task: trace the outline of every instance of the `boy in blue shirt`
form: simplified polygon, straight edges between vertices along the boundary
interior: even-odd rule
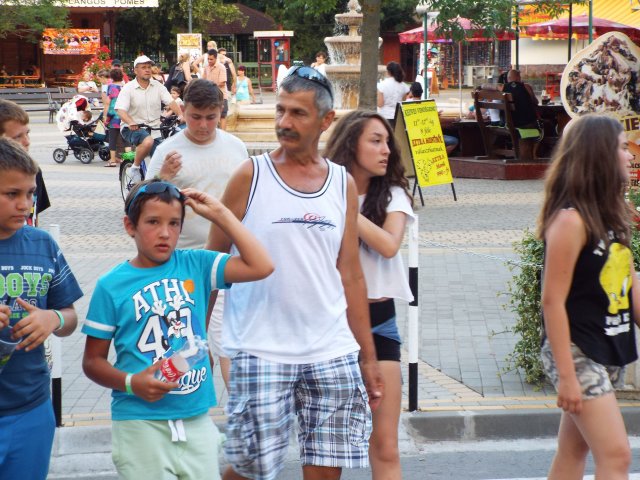
[[[205,359],[175,382],[165,382],[154,378],[162,357],[183,337],[199,336],[206,340],[207,304],[211,290],[231,287],[230,283],[260,280],[272,272],[273,266],[268,253],[226,207],[209,195],[190,189],[181,192],[172,184],[158,179],[139,183],[131,190],[125,203],[124,229],[134,239],[138,252],[136,257],[119,265],[98,280],[82,330],[87,336],[83,363],[84,373],[98,384],[112,389],[112,456],[119,476],[126,479],[165,478],[170,474],[182,479],[220,479],[217,458],[218,431],[206,412],[216,403],[210,364]],[[235,256],[204,250],[175,250],[185,214],[185,205],[214,223],[231,237],[240,255]],[[107,360],[112,339],[116,350],[115,365]]]
[[[56,242],[44,231],[25,225],[25,221],[32,209],[38,166],[18,143],[0,137],[0,329],[11,329],[12,339],[21,341],[0,374],[0,477],[41,480],[47,476],[55,428],[53,409],[50,400],[50,377],[45,358],[43,342],[52,332],[57,336],[69,336],[75,329],[78,319],[72,304],[82,296],[82,292]]]

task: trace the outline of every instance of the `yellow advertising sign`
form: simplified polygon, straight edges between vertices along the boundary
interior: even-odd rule
[[[620,120],[627,135],[629,150],[634,156],[634,159],[631,163],[630,176],[630,185],[633,187],[640,187],[640,116],[634,115],[636,116],[629,116],[621,118]]]
[[[194,60],[202,54],[202,34],[198,33],[197,34],[189,33],[185,34],[184,33],[180,34],[177,34],[177,47],[178,57],[184,53],[188,53],[192,61]]]
[[[396,129],[396,137],[399,129],[406,131],[406,138],[413,164],[412,169],[408,169],[407,175],[411,175],[411,170],[415,171],[419,187],[439,185],[453,182],[452,176],[437,110],[435,100],[425,100],[413,102],[402,102],[398,107]]]
[[[549,21],[553,19],[549,14],[541,12],[536,12],[535,6],[524,6],[519,10],[518,15],[518,24],[520,27]]]

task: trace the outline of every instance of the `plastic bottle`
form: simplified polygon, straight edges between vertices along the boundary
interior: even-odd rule
[[[181,348],[175,351],[172,356],[161,360],[161,366],[159,370],[154,373],[157,379],[169,382],[178,382],[179,378],[204,359],[208,357],[208,348],[207,344],[201,337],[196,335],[191,339],[187,338]]]

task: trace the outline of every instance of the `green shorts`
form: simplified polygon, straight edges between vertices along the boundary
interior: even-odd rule
[[[180,436],[187,441],[172,441],[172,429],[167,420],[129,420],[112,422],[112,458],[120,478],[135,480],[147,478],[157,480],[165,480],[178,478],[182,480],[219,480],[220,476],[218,460],[220,439],[220,434],[216,426],[207,414],[182,420],[184,430],[178,426]],[[176,429],[173,429],[173,435],[176,436]]]

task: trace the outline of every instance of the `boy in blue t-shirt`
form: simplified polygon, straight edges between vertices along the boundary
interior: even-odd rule
[[[138,184],[131,190],[125,203],[124,229],[134,239],[138,252],[134,258],[117,266],[98,280],[82,330],[87,336],[83,364],[86,375],[100,385],[112,389],[112,454],[119,476],[126,479],[165,478],[168,473],[183,479],[220,479],[217,459],[218,431],[206,412],[216,403],[210,364],[205,359],[175,382],[157,380],[154,375],[159,369],[159,359],[168,355],[167,351],[182,338],[198,335],[206,340],[207,304],[211,290],[230,287],[232,283],[259,280],[269,275],[274,270],[269,255],[256,239],[226,207],[209,195],[190,189],[181,192],[172,184],[157,179]],[[185,214],[185,204],[228,234],[240,253],[236,256],[204,250],[175,250]],[[109,348],[113,340],[117,359],[113,365],[108,360]]]
[[[4,338],[20,342],[0,374],[0,478],[43,479],[47,476],[55,428],[55,421],[50,396],[50,377],[45,358],[43,343],[52,332],[58,337],[70,335],[75,329],[78,319],[72,303],[82,296],[82,292],[56,242],[44,231],[25,225],[25,221],[32,209],[38,165],[18,143],[0,137],[0,329]]]

